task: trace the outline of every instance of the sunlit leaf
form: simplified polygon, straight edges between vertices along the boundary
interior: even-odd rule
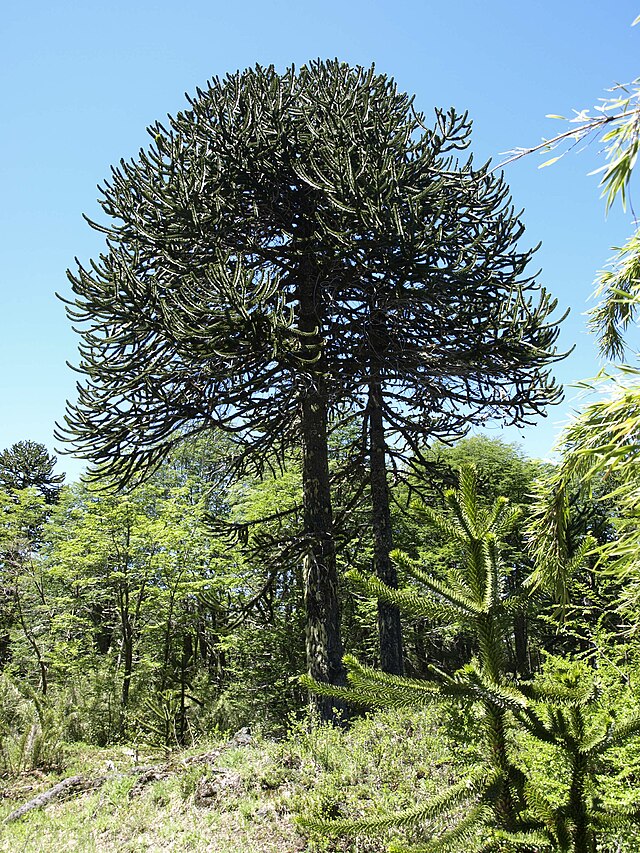
[[[560,156],[556,156],[546,161],[538,166],[539,170],[553,164],[554,163],[561,159],[561,154]]]

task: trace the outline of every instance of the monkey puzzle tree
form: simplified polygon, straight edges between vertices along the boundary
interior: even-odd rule
[[[70,275],[76,297],[69,305],[70,317],[83,324],[78,399],[69,409],[62,436],[94,463],[95,471],[125,481],[149,472],[184,436],[217,427],[236,437],[236,466],[277,464],[289,447],[302,447],[305,591],[308,666],[315,680],[339,684],[343,677],[327,436],[332,423],[341,417],[364,417],[371,476],[377,569],[393,586],[387,480],[389,431],[402,434],[407,442],[464,425],[480,406],[509,412],[516,421],[556,400],[558,391],[548,377],[557,329],[547,321],[554,304],[523,272],[530,255],[514,246],[522,231],[501,179],[457,161],[455,152],[468,146],[470,127],[465,116],[438,112],[435,129],[428,130],[409,97],[373,70],[320,61],[281,73],[260,67],[213,81],[190,102],[190,109],[149,130],[155,142],[133,162],[122,162],[103,189],[102,205],[112,224],[92,226],[106,233],[108,247],[98,260]],[[385,669],[401,668],[399,621],[382,616],[383,650],[394,645]]]
[[[64,479],[64,474],[57,475],[53,473],[56,462],[56,457],[49,454],[43,444],[29,440],[18,442],[0,452],[0,488],[12,490],[19,490],[34,486],[44,498],[47,504],[52,504],[58,500]]]
[[[393,547],[387,481],[387,463],[425,461],[422,452],[426,439],[462,437],[472,424],[494,419],[523,425],[561,395],[548,374],[551,362],[559,358],[555,349],[559,326],[548,321],[556,303],[524,272],[533,252],[519,252],[515,246],[524,229],[513,211],[505,183],[489,174],[486,166],[476,171],[471,160],[461,165],[451,152],[469,145],[470,124],[458,116],[438,114],[436,129],[421,138],[420,167],[405,168],[403,192],[383,233],[394,234],[394,246],[374,273],[365,263],[359,273],[363,310],[352,326],[365,332],[355,335],[355,351],[360,360],[356,369],[358,393],[366,392],[365,419],[368,425],[368,450],[373,508],[375,561],[378,576],[392,587],[398,582],[389,555]],[[380,602],[381,665],[386,672],[402,672],[397,611],[392,604]],[[418,201],[411,188],[416,185],[428,188],[426,195]]]

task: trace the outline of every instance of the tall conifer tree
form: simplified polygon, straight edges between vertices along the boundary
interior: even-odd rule
[[[316,680],[338,684],[343,678],[327,437],[332,418],[346,409],[366,416],[378,574],[393,586],[386,468],[393,431],[415,448],[418,437],[462,427],[483,407],[518,421],[556,401],[559,392],[548,377],[558,328],[548,320],[554,304],[524,272],[530,255],[515,248],[522,230],[501,179],[456,157],[470,142],[467,116],[438,112],[433,131],[391,80],[368,69],[320,61],[283,73],[260,67],[213,81],[190,101],[190,109],[149,130],[155,142],[134,161],[121,163],[103,189],[102,205],[112,224],[96,227],[107,235],[107,249],[100,259],[70,275],[76,297],[68,307],[71,318],[86,324],[82,333],[79,398],[69,409],[64,435],[104,473],[126,480],[151,470],[184,434],[220,427],[236,435],[239,462],[272,460],[292,445],[302,447],[308,669]],[[381,643],[384,669],[399,671],[402,666],[398,613],[381,612]]]
[[[28,440],[18,442],[0,452],[0,488],[10,491],[33,487],[44,497],[47,504],[57,503],[64,480],[64,474],[54,474],[54,469],[57,461],[56,457],[48,453],[45,446],[38,442]]]

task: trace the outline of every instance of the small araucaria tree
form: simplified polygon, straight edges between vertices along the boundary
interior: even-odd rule
[[[363,418],[370,469],[376,569],[382,578],[394,585],[386,479],[391,430],[413,448],[431,434],[459,430],[481,411],[520,422],[558,399],[559,392],[548,377],[558,328],[548,320],[554,304],[524,272],[531,253],[516,250],[522,229],[502,180],[456,157],[470,142],[467,116],[438,112],[434,129],[427,129],[410,98],[374,70],[320,61],[282,73],[259,67],[213,81],[190,102],[190,109],[150,128],[153,144],[133,162],[122,162],[103,189],[102,207],[112,223],[93,226],[107,235],[107,252],[70,276],[75,294],[68,311],[82,330],[79,399],[69,410],[63,436],[94,463],[95,471],[125,481],[149,472],[183,436],[215,428],[231,431],[238,445],[238,463],[270,464],[292,446],[302,448],[306,629],[309,670],[316,680],[337,684],[343,679],[327,435],[333,421],[344,415]],[[394,610],[380,615],[382,658],[386,670],[402,669],[399,622]]]
[[[394,853],[446,853],[454,849],[470,853],[543,853],[596,853],[603,838],[640,824],[638,804],[624,805],[607,800],[601,788],[601,774],[617,748],[639,737],[640,714],[619,720],[614,709],[599,708],[599,688],[588,665],[564,660],[554,673],[524,682],[507,673],[507,653],[514,613],[523,608],[533,589],[526,581],[509,592],[508,579],[512,567],[504,559],[504,540],[517,524],[521,512],[502,497],[485,509],[478,498],[475,469],[467,468],[461,471],[459,489],[446,492],[447,514],[424,508],[432,523],[453,543],[457,557],[445,580],[439,580],[427,566],[418,565],[399,551],[394,555],[415,583],[402,589],[391,589],[376,578],[353,573],[353,581],[366,591],[396,603],[405,613],[466,632],[473,640],[475,654],[471,662],[451,675],[432,665],[426,679],[393,676],[372,669],[347,656],[348,686],[332,688],[304,679],[309,688],[324,692],[332,690],[346,702],[377,708],[425,707],[436,702],[454,702],[477,708],[479,755],[465,777],[433,798],[404,813],[358,820],[301,819],[301,824],[324,835],[371,835],[392,827],[410,828],[423,837],[417,844],[392,843],[388,849]],[[558,794],[549,796],[548,781],[517,748],[526,745],[533,756],[545,749],[561,769]],[[573,561],[579,566],[593,542],[584,539]]]

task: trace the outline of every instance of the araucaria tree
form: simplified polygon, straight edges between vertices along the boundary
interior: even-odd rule
[[[429,565],[417,564],[400,551],[394,556],[414,583],[402,589],[391,589],[375,577],[352,572],[352,582],[371,594],[393,601],[406,613],[465,633],[473,644],[473,659],[452,674],[430,664],[424,679],[392,676],[363,665],[351,656],[345,658],[349,668],[348,687],[329,687],[304,679],[311,688],[322,692],[333,691],[351,704],[388,708],[425,707],[437,702],[462,703],[477,710],[469,735],[480,739],[472,768],[466,777],[407,812],[353,820],[302,819],[301,823],[326,835],[376,835],[391,827],[420,828],[421,839],[417,844],[391,843],[389,853],[443,853],[457,849],[475,853],[543,853],[597,853],[610,830],[620,832],[639,825],[640,811],[635,805],[608,801],[602,789],[602,779],[615,751],[637,739],[640,728],[640,714],[618,719],[615,709],[602,704],[602,690],[588,664],[558,659],[555,670],[526,681],[508,674],[507,663],[514,613],[523,610],[535,593],[529,578],[509,591],[512,568],[504,545],[517,526],[520,511],[501,496],[491,506],[483,507],[478,494],[475,468],[469,466],[460,471],[459,489],[445,492],[446,514],[423,508],[433,525],[451,541],[453,559],[444,579],[436,576]],[[594,542],[587,536],[576,551],[574,567],[581,565]],[[543,749],[551,765],[541,780],[536,764]],[[558,776],[553,795],[548,793],[555,770]]]
[[[57,458],[49,454],[44,444],[28,440],[18,442],[0,452],[0,489],[8,491],[19,490],[34,486],[44,498],[47,504],[53,504],[58,500],[64,479],[64,474],[53,474]]]
[[[327,436],[332,424],[344,417],[361,417],[370,469],[376,569],[393,586],[387,480],[388,457],[401,446],[417,449],[430,435],[459,432],[480,413],[520,422],[555,401],[560,393],[548,376],[558,328],[548,319],[555,306],[525,271],[531,253],[516,249],[522,230],[501,178],[456,157],[470,143],[467,117],[437,111],[435,127],[429,130],[408,96],[375,70],[319,61],[282,73],[259,67],[213,81],[190,102],[190,109],[149,130],[154,143],[133,162],[121,162],[103,188],[102,206],[111,223],[92,226],[106,233],[107,248],[100,258],[70,276],[76,296],[68,310],[82,330],[79,398],[69,409],[62,435],[95,464],[95,471],[125,481],[150,471],[183,436],[218,427],[234,434],[238,449],[237,463],[276,463],[290,447],[302,447],[305,594],[308,667],[315,680],[340,684],[343,674]],[[380,618],[383,667],[391,672],[402,669],[399,623],[394,606],[383,604]]]

